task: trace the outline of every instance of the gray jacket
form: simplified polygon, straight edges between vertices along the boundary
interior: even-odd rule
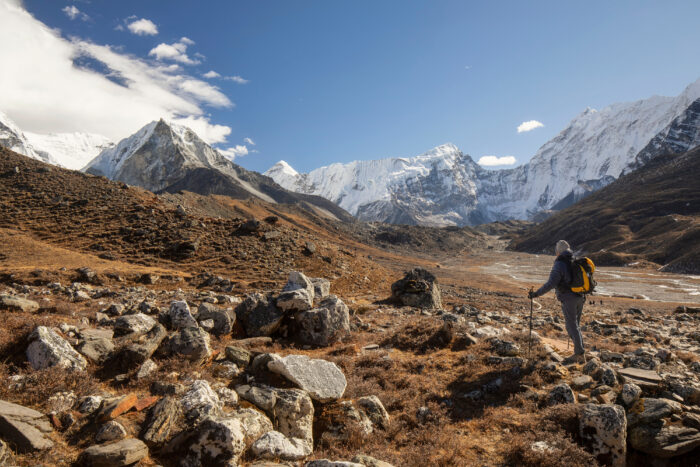
[[[568,264],[571,261],[573,254],[571,250],[565,250],[555,261],[551,271],[547,282],[535,292],[535,296],[542,296],[554,288],[558,301],[564,301],[573,298],[581,297],[582,295],[572,292],[568,286],[573,280],[571,271]]]

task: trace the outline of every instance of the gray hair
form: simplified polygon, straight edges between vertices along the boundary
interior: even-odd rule
[[[555,253],[558,257],[560,255],[567,250],[571,248],[570,247],[569,243],[564,240],[559,240],[556,244],[555,249]]]

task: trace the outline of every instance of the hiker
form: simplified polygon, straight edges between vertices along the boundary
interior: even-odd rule
[[[585,362],[585,358],[582,335],[580,329],[580,321],[585,300],[585,295],[572,292],[569,286],[573,279],[571,265],[573,254],[568,243],[564,240],[559,240],[556,244],[555,249],[556,259],[552,268],[548,281],[536,291],[531,291],[527,294],[530,299],[541,296],[555,288],[557,299],[561,302],[567,330],[569,336],[573,342],[574,348],[574,355],[566,359],[564,363],[576,363]]]

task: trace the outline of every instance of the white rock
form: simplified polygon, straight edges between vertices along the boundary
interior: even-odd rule
[[[234,391],[226,387],[221,387],[216,390],[217,396],[223,405],[231,407],[235,407],[238,403],[239,399],[238,394]]]
[[[246,449],[245,434],[241,423],[236,419],[231,418],[217,419],[209,418],[200,423],[195,430],[195,434],[188,448],[184,465],[239,465],[239,459]]]
[[[320,359],[311,359],[304,355],[290,355],[283,357],[273,354],[273,358],[268,364],[268,369],[273,372],[285,377],[300,388],[308,392],[311,398],[320,402],[327,402],[341,398],[347,386],[347,381],[341,369],[334,363]]]
[[[626,460],[627,434],[627,421],[624,409],[620,405],[608,404],[601,405],[591,404],[586,404],[582,410],[579,422],[579,434],[594,456],[607,459],[615,467],[624,467]]]
[[[187,419],[194,423],[200,421],[205,418],[219,416],[223,413],[221,403],[217,395],[211,388],[209,384],[206,380],[196,380],[183,395],[180,400],[183,411]]]
[[[282,293],[278,296],[276,303],[278,308],[284,311],[304,311],[312,308],[314,299],[314,287],[310,280],[301,272],[292,271],[289,276],[288,282],[283,289]]]
[[[312,448],[306,441],[295,438],[290,439],[286,437],[281,433],[276,431],[271,431],[266,433],[253,443],[251,450],[256,456],[264,458],[280,458],[286,460],[299,460],[309,456],[312,452]]]
[[[138,380],[144,379],[150,375],[158,369],[158,366],[153,360],[149,359],[143,363],[138,371],[136,376]]]
[[[44,326],[39,326],[30,334],[29,339],[30,343],[26,351],[28,359],[33,368],[37,370],[57,366],[65,369],[82,371],[86,369],[87,363],[84,357],[77,352],[68,342],[51,329]]]
[[[95,438],[97,442],[103,443],[101,442],[114,441],[119,440],[125,438],[127,434],[126,430],[121,424],[114,420],[108,422],[101,426],[97,433]]]
[[[173,301],[170,306],[168,313],[170,320],[171,328],[176,329],[191,327],[197,327],[198,325],[196,319],[192,316],[191,311],[186,301]]]

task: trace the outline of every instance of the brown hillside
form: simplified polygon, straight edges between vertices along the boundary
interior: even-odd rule
[[[642,168],[622,177],[613,183],[572,206],[554,215],[540,224],[534,226],[512,242],[511,247],[517,251],[534,252],[550,252],[558,239],[567,239],[575,249],[582,250],[596,258],[601,264],[622,265],[642,260],[664,265],[664,270],[686,273],[700,273],[700,160],[700,148],[681,155],[660,156]]]

